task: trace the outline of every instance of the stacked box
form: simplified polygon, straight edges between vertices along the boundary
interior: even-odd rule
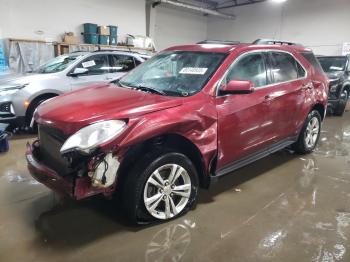
[[[2,44],[0,41],[0,72],[6,71],[8,69],[7,66],[6,60],[5,57],[5,55]]]
[[[117,36],[117,31],[118,27],[116,26],[109,25],[108,27],[109,27],[111,37],[112,36]]]
[[[109,44],[112,45],[117,45],[117,34],[118,28],[119,27],[110,25],[108,26],[110,30],[110,39]]]
[[[98,44],[99,42],[99,35],[97,34],[84,34],[84,43],[89,44]]]
[[[86,24],[83,24],[84,28],[84,34],[97,34],[97,28],[98,28],[97,24],[88,23],[84,23]]]
[[[89,44],[98,44],[98,36],[97,31],[98,27],[97,24],[89,23],[85,23],[83,24],[84,28],[84,43]]]
[[[104,45],[109,45],[109,36],[107,35],[99,35],[99,44]]]
[[[98,29],[98,34],[101,35],[109,36],[110,34],[110,28],[106,26],[99,26]]]
[[[117,45],[117,36],[113,36],[111,35],[109,40],[109,44],[112,45]]]

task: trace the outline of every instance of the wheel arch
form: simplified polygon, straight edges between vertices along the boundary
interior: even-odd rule
[[[343,90],[347,90],[347,91],[349,95],[350,89],[350,83],[348,82],[344,84],[343,89]]]
[[[31,120],[27,118],[31,117],[30,116],[30,114],[35,106],[37,102],[41,101],[42,99],[46,99],[44,100],[58,96],[60,95],[57,93],[49,92],[47,93],[43,93],[38,95],[30,101],[30,103],[26,110],[25,118],[27,123]]]
[[[319,103],[318,103],[316,104],[315,104],[310,112],[314,110],[316,110],[320,113],[321,117],[321,120],[324,120],[325,114],[325,106],[323,104]]]
[[[120,166],[118,173],[118,181],[117,190],[119,190],[118,187],[122,185],[124,180],[128,173],[128,170],[134,166],[135,161],[141,158],[145,153],[151,150],[158,150],[162,151],[171,150],[181,153],[187,156],[191,161],[197,170],[200,187],[204,188],[208,188],[210,182],[210,178],[206,171],[203,157],[198,147],[194,144],[188,139],[181,135],[177,134],[164,134],[146,140],[135,145],[131,146],[127,149]]]

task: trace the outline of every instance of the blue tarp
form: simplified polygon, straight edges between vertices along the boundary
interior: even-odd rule
[[[8,68],[5,56],[4,49],[3,41],[1,39],[0,41],[0,72],[6,71]]]

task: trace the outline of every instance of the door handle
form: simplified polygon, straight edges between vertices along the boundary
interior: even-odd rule
[[[264,103],[268,103],[274,98],[272,96],[268,95],[267,94],[264,98],[263,104]]]

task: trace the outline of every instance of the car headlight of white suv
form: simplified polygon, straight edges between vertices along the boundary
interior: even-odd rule
[[[63,154],[73,150],[77,150],[82,152],[88,154],[102,144],[112,140],[118,136],[124,129],[126,125],[126,122],[119,120],[110,120],[106,121],[103,121],[92,124],[81,129],[67,139],[63,145],[60,150],[61,154]]]

